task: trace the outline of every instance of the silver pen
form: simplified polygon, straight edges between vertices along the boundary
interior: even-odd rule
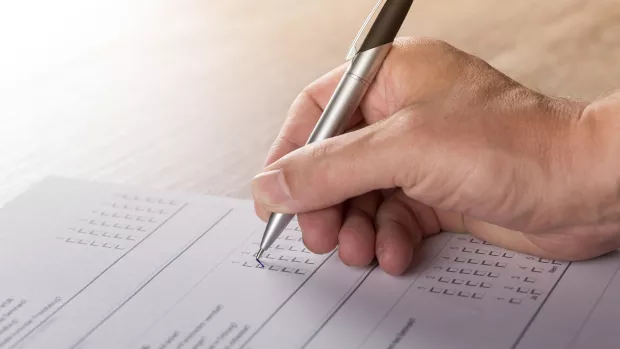
[[[360,103],[383,63],[411,7],[413,0],[381,0],[376,4],[355,38],[349,50],[346,60],[351,62],[336,88],[332,96],[310,136],[306,144],[317,142],[341,134]],[[272,213],[268,222],[256,257],[258,260],[269,247],[273,244],[290,222],[294,216],[293,214]]]

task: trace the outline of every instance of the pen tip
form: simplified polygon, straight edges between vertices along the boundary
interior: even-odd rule
[[[264,250],[263,249],[259,249],[259,250],[256,255],[256,258],[257,260],[261,258],[261,257],[264,253]]]

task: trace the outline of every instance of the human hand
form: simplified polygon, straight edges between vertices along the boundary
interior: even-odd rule
[[[619,166],[617,151],[620,147],[620,107],[613,97],[590,104],[548,97],[520,85],[479,59],[438,40],[410,39],[397,40],[351,122],[347,133],[319,143],[304,145],[344,71],[343,66],[320,78],[305,89],[292,105],[285,123],[267,158],[265,171],[252,181],[256,212],[265,221],[271,212],[296,213],[307,248],[316,253],[327,253],[337,247],[342,261],[350,265],[365,266],[376,256],[382,268],[393,275],[406,271],[423,238],[442,231],[467,232],[498,246],[551,259],[575,260],[593,257],[620,247]]]

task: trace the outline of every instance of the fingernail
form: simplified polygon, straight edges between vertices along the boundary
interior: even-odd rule
[[[274,170],[272,171],[265,172],[256,176],[253,181],[254,192],[256,199],[264,204],[271,206],[279,206],[288,203],[291,199],[291,195],[290,190],[287,184],[282,170]]]

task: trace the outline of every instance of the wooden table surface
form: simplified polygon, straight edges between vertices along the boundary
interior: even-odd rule
[[[0,7],[0,206],[45,176],[55,175],[248,198],[250,180],[259,169],[292,100],[307,83],[343,62],[348,46],[375,0],[311,0],[307,1],[189,0],[56,0],[5,1]],[[479,56],[517,80],[545,93],[590,99],[620,87],[620,3],[616,0],[525,0],[515,1],[479,0],[416,0],[401,34],[433,36]]]

